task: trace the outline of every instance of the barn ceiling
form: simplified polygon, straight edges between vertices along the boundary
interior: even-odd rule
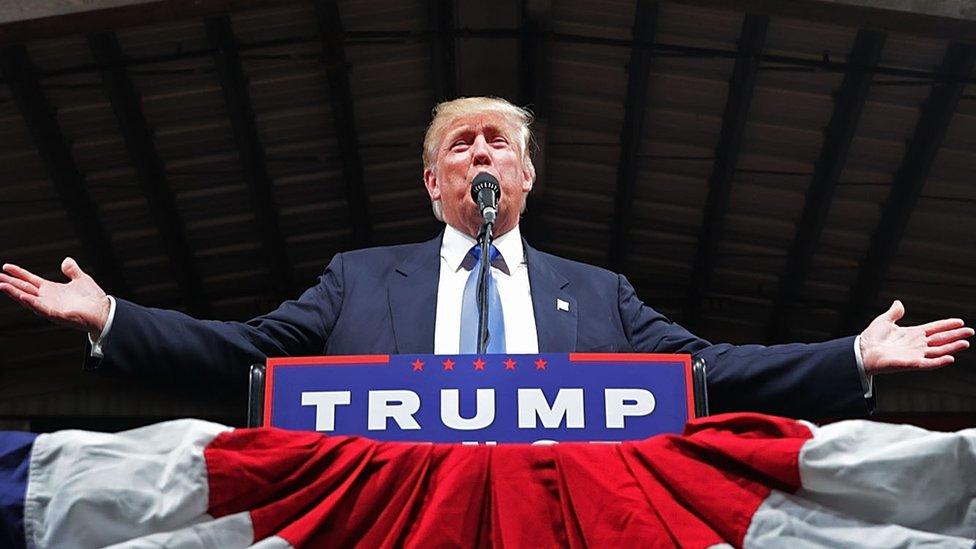
[[[61,258],[74,256],[109,292],[138,302],[220,319],[247,319],[312,285],[333,254],[355,248],[428,239],[439,231],[421,182],[420,144],[435,101],[462,95],[498,95],[535,111],[537,181],[522,230],[535,247],[625,273],[648,303],[712,341],[750,342],[813,341],[857,332],[896,297],[906,303],[909,323],[956,315],[976,321],[976,95],[973,84],[976,24],[961,13],[905,13],[866,10],[864,0],[801,1],[786,9],[767,2],[645,2],[600,0],[483,2],[444,0],[133,2],[126,9],[23,16],[0,22],[0,258],[57,279]],[[74,417],[147,419],[191,415],[234,421],[243,413],[242,398],[195,393],[174,397],[171,390],[81,373],[83,336],[44,323],[5,299],[0,302],[0,418],[15,421]],[[878,378],[881,412],[976,413],[976,353],[969,351],[945,371]]]

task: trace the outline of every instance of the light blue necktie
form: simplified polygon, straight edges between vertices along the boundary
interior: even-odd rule
[[[470,271],[464,290],[462,301],[460,340],[460,353],[465,354],[472,354],[477,353],[479,315],[477,301],[477,291],[480,266],[481,249],[479,245],[475,245],[469,251],[462,263],[463,267]],[[489,335],[487,353],[505,353],[506,349],[502,305],[494,276],[489,268],[488,285],[488,327]],[[490,248],[490,264],[507,273],[507,267],[497,248],[493,244]]]

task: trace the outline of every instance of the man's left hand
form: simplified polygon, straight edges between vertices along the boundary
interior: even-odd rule
[[[905,310],[903,305],[899,300],[895,300],[889,310],[875,318],[860,335],[860,349],[865,372],[869,375],[902,371],[935,369],[954,363],[953,353],[969,348],[968,338],[974,335],[974,329],[965,326],[963,319],[943,319],[916,326],[899,326],[895,323],[904,316]]]

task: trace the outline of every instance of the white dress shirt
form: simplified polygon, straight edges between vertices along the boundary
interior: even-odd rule
[[[538,341],[527,266],[519,226],[510,231],[494,239],[493,243],[508,267],[509,274],[492,265],[491,274],[495,279],[502,306],[505,330],[506,352],[513,354],[538,354]],[[435,323],[434,354],[458,354],[460,346],[460,329],[463,294],[470,272],[462,267],[463,260],[473,246],[477,243],[475,239],[450,226],[446,226],[440,252],[440,266]]]

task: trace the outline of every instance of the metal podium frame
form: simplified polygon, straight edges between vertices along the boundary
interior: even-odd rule
[[[692,386],[696,417],[703,417],[709,415],[708,393],[707,386],[707,370],[704,358],[699,357],[694,359],[692,363]]]
[[[247,413],[247,427],[259,427],[263,424],[264,406],[265,380],[266,364],[251,364],[249,371]]]

